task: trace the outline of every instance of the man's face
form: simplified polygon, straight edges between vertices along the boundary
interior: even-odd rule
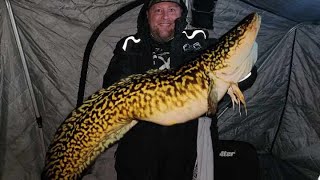
[[[182,8],[176,3],[172,2],[161,2],[155,4],[151,6],[147,12],[147,16],[151,34],[153,38],[157,41],[162,42],[166,42],[170,40],[174,37],[175,21],[177,18],[181,17],[182,12]]]

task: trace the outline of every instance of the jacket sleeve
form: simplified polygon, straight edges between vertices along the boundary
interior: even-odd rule
[[[243,91],[247,90],[248,89],[252,86],[255,81],[257,77],[257,70],[256,66],[253,66],[253,67],[250,73],[250,76],[244,80],[239,82],[238,85],[240,90]]]
[[[129,64],[130,62],[129,56],[130,57],[127,53],[127,52],[122,49],[122,45],[124,44],[124,40],[123,39],[118,42],[114,51],[114,55],[110,61],[109,65],[105,74],[104,73],[103,82],[102,88],[106,88],[116,82],[125,77],[134,73],[132,67],[131,69]]]
[[[257,69],[254,65],[250,73],[250,76],[246,78],[246,79],[240,82],[238,82],[238,86],[239,88],[242,92],[250,88],[254,83],[257,77]],[[231,99],[229,95],[226,93],[222,99],[218,103],[220,107],[228,106],[229,108],[232,107]]]
[[[257,76],[257,70],[256,66],[253,65],[253,66],[250,73],[243,79],[238,82],[238,85],[241,91],[244,91],[252,86]],[[252,61],[256,62],[258,58],[258,45],[255,41],[255,43],[251,51],[249,56],[246,58],[250,61]]]
[[[242,79],[238,82],[238,86],[239,88],[242,92],[250,88],[254,83],[257,77],[257,68],[254,64],[249,74]],[[250,60],[254,60],[255,61],[257,60],[258,52],[258,44],[256,43],[250,54],[247,58],[250,58]],[[225,102],[230,102],[230,96],[226,94],[221,101],[222,103]],[[231,103],[229,103],[228,105],[230,108],[231,104]]]

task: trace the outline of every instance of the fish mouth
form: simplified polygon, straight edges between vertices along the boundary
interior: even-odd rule
[[[256,12],[251,14],[250,14],[248,18],[246,18],[247,20],[248,26],[247,28],[254,30],[258,30],[260,28],[261,20],[261,16],[257,13]]]
[[[257,13],[252,13],[253,15],[254,16],[252,21],[256,23],[251,23],[252,28],[255,28],[253,29],[258,30],[260,28],[261,20],[261,16]]]

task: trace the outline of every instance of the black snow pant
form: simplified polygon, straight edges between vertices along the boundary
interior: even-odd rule
[[[197,132],[198,120],[194,120],[186,123],[172,126],[162,126],[147,122],[140,122],[129,131],[120,141],[116,153],[116,159],[115,166],[117,173],[117,179],[120,180],[191,180],[193,175],[193,171],[197,154]]]

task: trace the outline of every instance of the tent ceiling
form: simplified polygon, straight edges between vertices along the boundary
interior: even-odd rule
[[[320,0],[289,0],[291,1],[285,0],[270,0],[266,1],[254,0],[242,0],[245,2],[253,5],[261,9],[272,12],[273,13],[291,20],[298,22],[320,22]]]

